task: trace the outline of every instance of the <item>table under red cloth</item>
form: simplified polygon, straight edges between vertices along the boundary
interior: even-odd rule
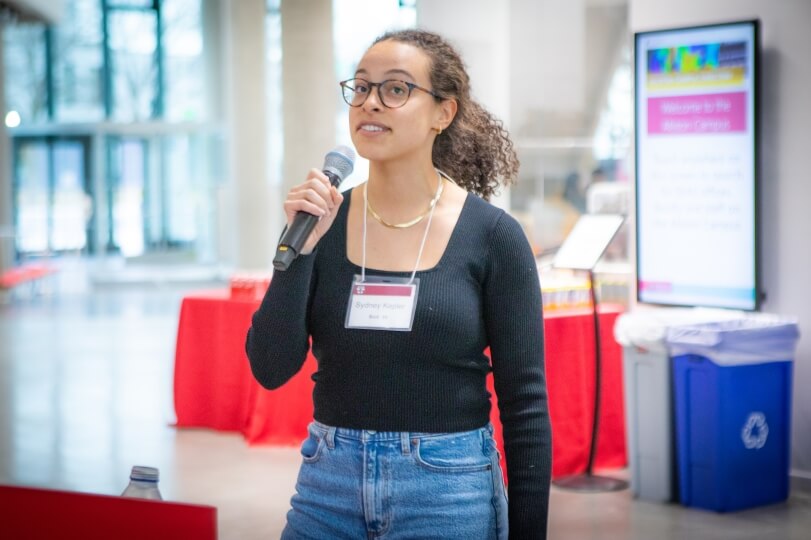
[[[0,538],[10,539],[47,540],[58,538],[70,538],[86,540],[140,540],[145,538],[182,540],[186,539],[203,540],[217,540],[217,511],[215,507],[165,501],[159,501],[136,498],[93,494],[29,487],[0,485]]]
[[[305,437],[307,424],[312,420],[312,375],[318,366],[310,353],[301,371],[282,387],[272,391],[265,390],[254,380],[244,350],[245,336],[259,301],[230,299],[227,291],[191,294],[183,299],[179,322],[175,365],[174,394],[178,427],[202,427],[241,432],[250,444],[296,445]],[[593,320],[590,310],[564,312],[545,315],[546,368],[550,413],[553,431],[553,477],[584,472],[587,464],[592,424],[594,389],[594,343]],[[620,310],[614,308],[601,309],[602,393],[599,437],[595,464],[597,468],[625,467],[626,459],[621,350],[613,338],[613,326]],[[497,440],[501,445],[501,426],[496,405],[491,414]],[[488,387],[493,395],[492,377],[488,377]]]
[[[203,427],[226,431],[237,431],[244,432],[252,415],[257,394],[264,390],[253,378],[244,349],[246,335],[252,315],[258,306],[258,301],[231,299],[229,291],[209,291],[188,295],[182,300],[177,336],[174,379],[174,400],[178,427]]]

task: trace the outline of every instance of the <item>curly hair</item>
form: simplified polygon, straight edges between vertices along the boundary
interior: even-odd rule
[[[372,45],[389,40],[412,45],[423,51],[430,59],[430,77],[433,91],[444,99],[455,99],[458,105],[457,113],[453,121],[435,140],[432,152],[434,166],[446,173],[466,190],[477,194],[486,200],[498,193],[499,187],[513,184],[517,179],[519,162],[510,137],[502,122],[485,109],[471,97],[469,77],[459,53],[439,35],[424,30],[409,29],[389,32],[377,38]]]

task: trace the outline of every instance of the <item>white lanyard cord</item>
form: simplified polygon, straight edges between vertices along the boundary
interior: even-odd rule
[[[365,281],[366,255],[366,240],[368,205],[367,189],[368,183],[368,178],[364,188],[364,207],[362,239],[362,265],[361,282],[364,283]]]
[[[362,262],[361,283],[365,282],[366,256],[367,225],[368,203],[368,179],[364,187],[364,206],[362,252]],[[415,278],[427,239],[433,215],[436,205],[431,208],[428,218],[424,234],[421,243],[414,269],[408,284],[412,284]],[[438,197],[442,188],[443,176],[437,172],[439,181],[436,196],[434,197]]]

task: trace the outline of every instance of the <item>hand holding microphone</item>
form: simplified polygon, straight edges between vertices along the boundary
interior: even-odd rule
[[[287,270],[298,255],[311,253],[320,239],[327,232],[334,221],[338,208],[344,197],[336,190],[340,184],[353,170],[355,154],[353,150],[345,146],[340,146],[326,154],[323,170],[312,169],[305,182],[291,189],[284,204],[284,208],[287,218],[288,226],[278,245],[273,264],[276,270]]]

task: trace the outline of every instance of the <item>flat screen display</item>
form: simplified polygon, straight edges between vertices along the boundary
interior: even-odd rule
[[[757,20],[707,26],[635,33],[635,100],[637,299],[645,303],[687,306],[707,306],[751,310],[757,309],[759,297],[758,275],[757,192],[758,142],[757,105],[759,36]]]

